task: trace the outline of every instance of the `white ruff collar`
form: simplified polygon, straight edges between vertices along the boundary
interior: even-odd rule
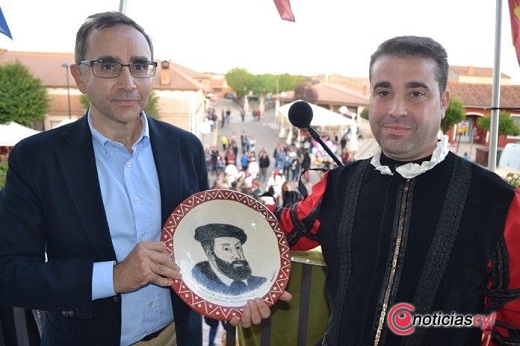
[[[439,140],[433,153],[430,161],[423,161],[421,165],[414,163],[408,163],[397,167],[396,172],[400,174],[403,178],[410,179],[415,177],[431,169],[439,163],[443,161],[449,151],[448,144],[448,137],[444,135],[439,130],[438,138]],[[380,161],[381,155],[381,147],[371,160],[372,165],[383,174],[388,175],[393,175],[393,173],[389,167],[381,165]]]

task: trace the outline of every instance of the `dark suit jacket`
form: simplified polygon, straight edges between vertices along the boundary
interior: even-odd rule
[[[244,293],[243,291],[237,291],[235,288],[228,286],[218,278],[218,277],[214,272],[209,263],[209,261],[203,261],[198,263],[194,266],[192,270],[192,274],[194,279],[205,287],[213,291],[229,295],[238,295]],[[257,276],[250,275],[247,279],[247,291],[253,290],[259,287],[266,282],[266,278]]]
[[[16,306],[47,311],[44,324],[43,343],[50,345],[119,345],[121,320],[120,295],[91,301],[91,281],[94,262],[116,260],[112,244],[99,185],[91,136],[86,115],[76,122],[27,138],[14,147],[9,156],[9,168],[5,187],[0,193],[0,305]],[[178,204],[194,193],[208,188],[208,180],[202,144],[193,134],[148,117],[151,143],[157,169],[161,193],[161,211],[163,223]],[[172,290],[172,298],[179,345],[202,345],[201,318],[185,305]],[[49,262],[44,264],[45,251]]]

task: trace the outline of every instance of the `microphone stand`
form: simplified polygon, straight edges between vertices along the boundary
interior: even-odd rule
[[[329,155],[334,161],[338,166],[343,166],[342,162],[332,151],[324,142],[316,130],[309,126],[307,129],[313,139],[317,141]]]

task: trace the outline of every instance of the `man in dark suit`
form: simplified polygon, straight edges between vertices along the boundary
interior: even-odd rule
[[[143,111],[148,101],[156,68],[151,40],[141,27],[123,13],[111,12],[91,15],[78,31],[76,39],[75,62],[70,69],[80,91],[88,95],[90,106],[86,114],[74,123],[33,136],[19,143],[11,152],[6,183],[0,194],[0,304],[44,310],[42,345],[127,345],[160,337],[168,340],[167,345],[202,345],[202,318],[180,300],[170,287],[176,278],[180,278],[179,269],[172,261],[165,245],[160,239],[162,224],[177,205],[192,194],[209,188],[202,144],[193,134],[147,116]]]
[[[240,228],[230,224],[214,223],[210,223],[196,228],[195,233],[195,239],[200,242],[208,258],[208,261],[203,261],[196,264],[192,270],[193,278],[207,288],[213,291],[230,295],[239,295],[258,288],[266,282],[266,278],[252,275],[252,271],[245,257],[242,245],[246,242],[247,236],[244,231]]]
[[[180,269],[172,260],[165,243],[160,241],[162,226],[174,208],[192,194],[209,188],[204,151],[201,143],[193,134],[166,123],[155,120],[144,113],[152,87],[152,79],[156,71],[151,40],[142,27],[120,12],[107,12],[89,16],[76,34],[75,63],[70,68],[79,90],[88,95],[90,105],[86,114],[74,123],[41,133],[19,142],[9,155],[9,167],[4,188],[0,193],[0,305],[15,306],[44,311],[42,345],[125,345],[153,341],[154,345],[202,345],[202,318],[187,306],[170,288],[174,280],[181,278]],[[244,308],[242,316],[233,318],[232,322],[246,327],[268,317],[270,312],[266,304],[251,300]],[[284,292],[283,299],[290,299],[290,295]]]

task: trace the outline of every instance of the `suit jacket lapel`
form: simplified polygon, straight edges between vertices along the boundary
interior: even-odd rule
[[[181,165],[180,161],[180,150],[179,139],[170,134],[168,127],[164,126],[152,118],[148,117],[150,134],[150,139],[153,153],[158,175],[161,195],[161,209],[162,223],[166,220],[176,206],[180,191],[180,169]]]
[[[61,134],[66,144],[56,148],[56,154],[58,162],[65,174],[66,184],[65,188],[69,190],[72,197],[72,201],[77,209],[81,219],[80,222],[87,234],[89,234],[91,241],[97,249],[100,257],[106,260],[111,259],[115,259],[115,253],[113,248],[100,190],[91,135],[86,116],[84,116]]]
[[[102,258],[115,259],[115,253],[113,248],[100,190],[91,135],[86,115],[65,130],[62,134],[65,144],[56,148],[57,159],[66,176],[66,188],[71,192],[72,200],[79,212],[81,224],[89,235],[94,245]],[[180,151],[179,139],[169,132],[169,128],[149,117],[150,138],[158,175],[161,194],[161,208],[162,222],[164,222],[179,202],[181,165],[179,161],[181,156]]]

